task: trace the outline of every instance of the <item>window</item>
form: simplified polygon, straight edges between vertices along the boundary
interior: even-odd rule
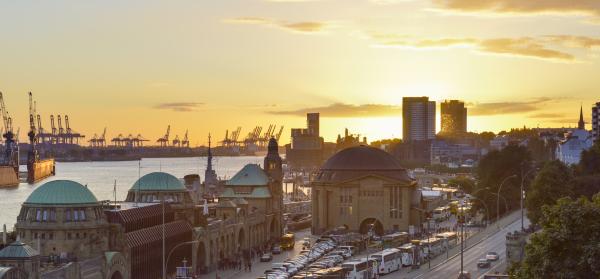
[[[85,221],[86,220],[86,216],[85,211],[84,209],[80,209],[80,219],[81,221]]]
[[[41,216],[42,214],[41,209],[36,209],[36,221],[40,221],[42,220],[42,216]]]
[[[73,210],[73,221],[77,222],[78,220],[79,222],[79,213],[77,209]]]
[[[52,209],[49,211],[50,215],[50,221],[55,222],[56,220],[56,213],[55,209]]]
[[[42,218],[43,222],[47,222],[48,220],[48,211],[49,210],[45,209],[43,211],[43,216]]]
[[[52,240],[53,238],[53,233],[49,233],[49,239]]]
[[[67,209],[65,213],[65,217],[67,222],[70,222],[72,220],[71,217],[71,209]]]

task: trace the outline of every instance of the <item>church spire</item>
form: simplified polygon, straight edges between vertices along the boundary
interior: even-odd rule
[[[211,143],[211,136],[209,132],[208,141],[208,148],[207,165],[207,171],[212,171],[212,162],[213,156],[212,158]]]
[[[580,112],[580,116],[578,124],[578,129],[584,130],[585,128],[585,123],[583,119],[583,114],[582,107],[581,105]]]

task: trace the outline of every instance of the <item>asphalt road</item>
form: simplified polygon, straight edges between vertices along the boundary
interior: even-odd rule
[[[472,278],[482,278],[485,273],[503,264],[506,256],[506,233],[521,229],[521,221],[518,219],[482,241],[464,252],[463,261],[463,269],[471,273]],[[460,271],[460,254],[455,257],[419,277],[420,278],[436,279],[437,278],[443,279],[450,278],[456,278]],[[493,262],[490,268],[477,268],[477,262],[479,259],[484,258],[487,252],[497,252],[500,256],[500,260]],[[525,219],[525,224],[526,228],[529,224],[529,220]]]

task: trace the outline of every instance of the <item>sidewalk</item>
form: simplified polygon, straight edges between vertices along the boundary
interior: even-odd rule
[[[499,231],[504,227],[518,220],[521,217],[519,209],[501,218],[498,222],[490,224],[487,228],[480,230],[464,240],[465,247],[464,250],[467,250]],[[460,253],[460,243],[448,251],[448,257],[446,257],[446,252],[431,260],[431,270],[432,270],[443,264],[447,261],[459,255]],[[426,261],[425,263],[421,264],[420,268],[412,270],[410,267],[404,268],[396,278],[416,278],[429,271],[428,264]]]

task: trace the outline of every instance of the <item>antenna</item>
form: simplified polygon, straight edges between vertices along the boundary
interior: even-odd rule
[[[135,199],[135,205],[136,207],[138,206],[138,202],[140,189],[141,180],[140,182],[141,176],[141,160],[142,159],[138,160],[138,175],[137,188],[136,186],[137,193]]]
[[[116,191],[117,191],[116,186],[117,188],[117,182],[115,178],[114,183],[114,205],[116,210],[117,199],[116,194],[117,196]]]

